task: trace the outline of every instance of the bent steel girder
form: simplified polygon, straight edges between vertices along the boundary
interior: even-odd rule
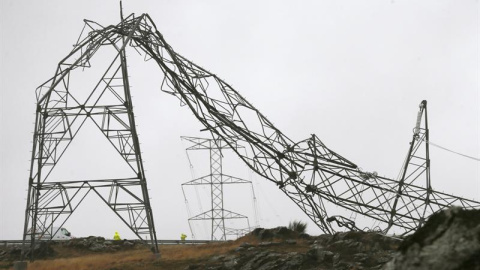
[[[418,228],[429,215],[446,207],[457,205],[467,208],[480,208],[479,202],[436,191],[425,185],[416,177],[410,181],[390,179],[361,171],[355,164],[330,149],[315,135],[295,143],[279,130],[251,104],[228,84],[214,74],[195,64],[174,51],[161,34],[147,13],[137,17],[132,14],[119,24],[105,27],[91,21],[86,21],[86,25],[91,31],[85,34],[73,51],[61,63],[58,67],[56,75],[39,89],[36,127],[45,127],[49,119],[41,117],[44,113],[59,118],[54,124],[58,131],[46,133],[39,128],[36,135],[45,133],[34,141],[34,149],[40,146],[39,156],[35,156],[39,168],[51,166],[57,162],[77,130],[73,123],[80,111],[96,112],[96,107],[83,108],[81,103],[67,110],[65,103],[73,98],[63,85],[67,85],[71,71],[78,68],[87,68],[90,64],[90,60],[101,46],[115,44],[118,40],[126,38],[121,51],[128,44],[144,55],[146,61],[152,60],[157,63],[163,74],[162,90],[178,98],[183,106],[187,106],[215,140],[221,140],[227,143],[246,164],[258,174],[274,183],[308,215],[326,234],[336,232],[326,220],[328,216],[324,203],[329,202],[378,222],[385,232],[392,228],[408,233]],[[33,178],[42,184],[42,175],[32,170],[31,182]],[[235,149],[240,145],[246,147],[249,156]],[[129,138],[124,134],[117,134],[124,141]],[[128,151],[120,150],[126,158]],[[126,101],[126,107],[130,108],[130,102]],[[62,64],[71,59],[69,64]]]

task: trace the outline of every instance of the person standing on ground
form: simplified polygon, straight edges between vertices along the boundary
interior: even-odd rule
[[[187,236],[187,234],[186,236],[183,232],[181,235],[181,240],[184,241],[185,241],[185,240]]]
[[[115,240],[121,240],[120,236],[116,230],[114,237],[112,238]]]

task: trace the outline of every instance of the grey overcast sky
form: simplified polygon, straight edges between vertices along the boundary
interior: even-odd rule
[[[179,53],[227,81],[276,125],[285,134],[297,142],[315,133],[332,149],[368,171],[377,171],[380,175],[395,178],[406,155],[419,104],[424,99],[428,100],[429,122],[432,142],[471,156],[480,157],[479,40],[479,2],[474,0],[415,0],[262,1],[155,1],[123,0],[124,13],[149,13],[169,44]],[[57,63],[68,54],[81,31],[84,19],[94,20],[103,25],[119,23],[119,1],[0,0],[0,62],[0,239],[20,239],[22,235],[35,106],[35,88],[54,75]],[[129,59],[132,91],[158,237],[162,239],[177,239],[182,232],[189,234],[186,210],[180,184],[192,179],[180,135],[206,136],[192,114],[174,98],[160,92],[161,72],[151,63],[145,63],[130,50]],[[433,189],[480,200],[480,163],[431,147]],[[253,180],[260,212],[259,221],[264,228],[284,225],[294,219],[307,221],[307,217],[272,184],[249,173],[233,156],[228,163],[234,175]],[[92,176],[106,168],[115,167],[107,159],[112,150],[105,138],[87,131],[79,134],[57,169],[73,177]],[[100,200],[90,195],[65,226],[76,236],[99,235],[111,238],[116,229],[126,238],[133,236]],[[240,187],[232,191],[226,191],[226,205],[233,210],[250,216],[252,225],[251,195],[248,188]],[[208,190],[187,191],[193,213],[200,211],[196,195],[205,196]],[[202,175],[202,161],[208,156],[196,153],[192,157],[197,176]],[[197,238],[207,238],[205,225],[197,225]],[[320,231],[309,221],[308,233],[316,234]],[[208,203],[204,200],[202,209],[207,211]]]

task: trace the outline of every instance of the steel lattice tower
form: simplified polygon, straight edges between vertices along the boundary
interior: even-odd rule
[[[33,147],[28,185],[28,192],[23,239],[30,242],[29,258],[33,261],[35,242],[39,239],[51,239],[55,234],[54,225],[60,229],[89,193],[97,194],[104,203],[141,239],[149,238],[154,252],[159,254],[154,223],[136,128],[129,83],[125,48],[130,41],[136,28],[124,27],[123,20],[118,29],[123,35],[109,36],[105,42],[99,42],[99,37],[82,31],[78,41],[71,53],[59,63],[55,76],[37,88],[37,101],[35,127],[33,138]],[[50,181],[49,176],[86,121],[91,121],[112,145],[130,168],[132,173],[123,178],[101,179],[70,179],[66,177],[60,181]],[[82,100],[76,96],[77,85],[71,83],[75,69],[89,69],[90,65],[90,58],[98,49],[108,48],[115,50],[114,58],[86,99]],[[84,29],[93,29],[99,25],[87,20]]]
[[[189,221],[211,220],[211,240],[226,240],[226,235],[237,233],[235,229],[225,227],[225,219],[246,219],[248,228],[250,228],[248,217],[228,210],[224,209],[223,198],[223,188],[225,184],[251,184],[251,181],[249,181],[235,177],[223,174],[222,163],[222,150],[231,149],[233,148],[221,140],[190,137],[181,137],[181,138],[194,144],[187,148],[186,151],[197,150],[208,150],[210,158],[210,174],[182,184],[182,190],[183,186],[204,185],[210,185],[211,189],[211,209],[207,211],[190,218]],[[240,146],[234,146],[237,150],[243,148]]]

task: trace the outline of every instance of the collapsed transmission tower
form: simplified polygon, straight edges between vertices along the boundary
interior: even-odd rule
[[[252,184],[251,181],[228,175],[223,173],[222,158],[222,150],[231,149],[231,146],[219,140],[208,139],[204,138],[186,137],[180,137],[184,140],[188,141],[193,144],[186,149],[186,151],[199,150],[208,150],[210,157],[210,174],[190,181],[182,184],[182,191],[185,186],[210,185],[211,197],[211,209],[195,216],[189,218],[189,224],[191,229],[190,221],[200,221],[211,220],[211,240],[226,240],[227,235],[235,235],[249,233],[250,227],[248,217],[231,211],[224,208],[224,198],[223,193],[224,185],[239,184]],[[230,219],[245,219],[247,223],[247,229],[241,229],[229,228],[225,226],[225,221]],[[237,151],[244,146],[235,145]]]
[[[131,196],[136,200],[135,204],[127,204],[114,201],[115,195],[103,200],[117,213],[134,213],[134,219],[124,220],[137,235],[150,234],[154,243],[155,234],[133,117],[124,52],[125,46],[129,45],[145,55],[145,60],[155,60],[164,76],[161,90],[177,97],[183,105],[189,108],[215,140],[223,140],[254,171],[277,186],[304,211],[306,215],[326,233],[336,232],[329,222],[325,203],[333,204],[377,222],[384,232],[394,229],[406,233],[414,231],[433,213],[453,205],[458,205],[465,208],[480,208],[479,202],[433,190],[428,179],[426,186],[422,179],[424,175],[407,179],[411,173],[406,172],[402,179],[396,180],[361,171],[358,166],[330,149],[315,134],[298,142],[293,141],[280,131],[257,109],[227,83],[214,74],[195,64],[174,51],[157,29],[149,15],[143,14],[137,17],[132,14],[118,24],[104,27],[92,21],[86,21],[86,29],[90,31],[79,40],[71,53],[61,61],[53,78],[39,88],[33,150],[24,236],[32,235],[31,247],[36,236],[44,235],[51,226],[47,220],[56,220],[61,216],[68,217],[76,207],[72,202],[73,194],[66,194],[67,190],[94,189],[102,187],[127,191],[131,184],[142,188],[142,197]],[[87,117],[92,120],[137,174],[133,178],[101,180],[81,180],[62,183],[46,183],[49,170],[53,168]],[[113,93],[118,103],[100,106],[93,96],[87,100],[91,103],[76,101],[69,88],[69,79],[73,70],[89,68],[91,59],[100,48],[105,46],[112,47],[119,52],[116,59],[120,64],[113,64],[98,83],[98,93]],[[414,155],[428,165],[430,157],[415,153],[413,148],[408,161],[408,169],[418,167],[422,171],[425,165],[413,165]],[[414,138],[414,146],[421,140],[424,144],[428,142],[420,131]],[[119,80],[124,90],[122,95],[114,88],[112,82]],[[51,207],[49,195],[63,200],[60,204]],[[235,149],[237,145],[243,145],[249,151],[249,156]],[[419,130],[426,130],[426,118],[421,116]],[[29,219],[33,230],[28,232]]]

